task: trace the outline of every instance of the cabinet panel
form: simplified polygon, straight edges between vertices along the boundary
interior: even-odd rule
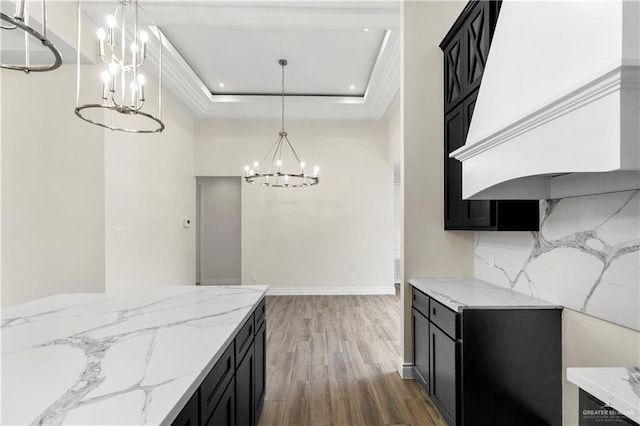
[[[232,342],[227,348],[220,359],[215,365],[201,384],[200,391],[202,399],[201,404],[201,418],[208,419],[215,408],[218,404],[223,394],[226,390],[230,381],[232,380],[235,370],[234,344]]]
[[[604,425],[611,426],[635,426],[639,425],[627,417],[621,414],[597,398],[581,389],[579,391],[579,409],[580,413],[579,422],[579,426],[600,426]],[[596,412],[600,414],[589,414]]]
[[[200,426],[199,407],[199,398],[200,394],[197,390],[181,411],[176,418],[171,424],[171,426]]]
[[[491,2],[482,1],[471,12],[466,23],[463,27],[465,50],[464,49],[465,56],[464,60],[465,64],[465,85],[468,92],[475,90],[480,84],[486,63],[490,45],[491,28],[490,15]]]
[[[254,315],[253,313],[238,333],[235,339],[235,347],[236,367],[238,367],[241,361],[253,343],[255,327],[254,329]]]
[[[413,347],[414,371],[420,376],[418,380],[428,394],[429,390],[429,371],[430,367],[429,358],[429,342],[430,336],[429,332],[430,326],[429,320],[425,317],[417,309],[412,309],[412,321]]]
[[[224,392],[217,405],[212,412],[212,414],[204,424],[207,426],[234,426],[236,423],[236,419],[235,415],[236,411],[235,396],[235,380],[232,379]]]
[[[445,87],[445,111],[460,100],[464,90],[463,84],[466,71],[464,68],[464,59],[466,55],[464,51],[462,34],[459,34],[444,50],[444,65]]]
[[[237,369],[235,378],[236,382],[236,424],[240,426],[254,426],[254,393],[253,386],[255,379],[254,346],[252,343],[246,351],[246,355],[240,363]]]
[[[255,419],[256,425],[259,421],[264,399],[266,387],[266,324],[264,320],[256,335],[254,344],[255,360],[255,380],[254,387]]]
[[[437,327],[432,325],[430,329],[430,352],[431,364],[430,375],[431,379],[430,388],[430,396],[442,415],[449,425],[455,425],[457,420],[458,364],[458,357],[457,342],[449,337]]]
[[[444,177],[445,209],[445,229],[456,229],[464,224],[463,217],[463,213],[465,209],[465,203],[462,199],[462,166],[461,162],[453,158],[448,158],[448,154],[465,144],[463,105],[461,104],[445,116],[444,136],[445,142]]]

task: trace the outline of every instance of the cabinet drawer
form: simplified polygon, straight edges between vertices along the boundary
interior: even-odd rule
[[[208,419],[214,409],[218,404],[229,383],[233,377],[235,372],[235,358],[234,345],[232,342],[225,351],[220,359],[215,365],[211,371],[204,380],[201,386],[201,419]]]
[[[255,328],[256,334],[264,322],[266,317],[265,302],[264,298],[260,303],[256,309],[254,313],[255,319]]]
[[[430,321],[438,327],[453,339],[459,339],[458,326],[458,320],[459,322],[458,314],[432,298],[430,301]]]
[[[235,339],[235,366],[236,369],[249,349],[254,339],[254,315],[253,313],[238,333]]]
[[[421,313],[427,318],[429,318],[429,297],[425,294],[418,290],[412,287],[412,307],[419,311]]]

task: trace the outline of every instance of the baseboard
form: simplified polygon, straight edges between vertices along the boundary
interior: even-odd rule
[[[409,363],[404,363],[402,359],[403,358],[399,358],[398,367],[398,372],[402,379],[415,379],[414,372],[414,368],[413,364]]]
[[[233,279],[223,279],[207,278],[203,278],[205,279],[201,279],[201,284],[199,284],[204,286],[208,285],[241,285],[241,281],[239,278]]]
[[[282,296],[305,295],[395,295],[395,287],[303,287],[299,288],[291,287],[272,287],[270,286],[267,294],[271,296]]]

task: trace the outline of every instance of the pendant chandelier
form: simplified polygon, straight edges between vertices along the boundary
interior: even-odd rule
[[[299,157],[288,138],[287,133],[284,127],[284,67],[288,64],[284,58],[277,61],[282,68],[282,125],[277,139],[268,151],[261,162],[255,161],[253,167],[245,166],[245,179],[247,183],[271,187],[281,187],[285,188],[306,187],[319,184],[319,167],[316,166],[312,175],[305,172],[306,164]],[[300,168],[296,170],[290,169],[290,173],[284,168],[294,162]]]
[[[114,12],[105,18],[106,30],[101,27],[97,32],[96,45],[103,68],[99,79],[91,80],[93,97],[101,100],[95,103],[80,104],[80,85],[81,19],[80,0],[78,7],[78,26],[77,97],[75,113],[78,117],[92,124],[112,130],[134,133],[151,133],[162,132],[165,127],[162,119],[162,36],[150,15],[139,5],[137,0],[118,0]],[[146,80],[141,68],[146,62],[151,49],[149,35],[143,29],[146,25],[158,37],[157,50],[157,72],[159,83],[156,95],[157,103],[157,115],[142,109],[151,105],[149,93],[145,93]]]
[[[0,64],[0,68],[22,71],[26,73],[33,72],[42,72],[56,70],[62,63],[62,56],[59,51],[47,37],[47,0],[41,0],[41,30],[39,31],[30,25],[29,0],[16,0],[16,9],[13,17],[4,13],[0,13],[0,22],[1,34],[0,38],[4,38],[4,45],[16,43],[24,44],[24,56],[21,61],[10,59],[12,63],[5,63],[5,57]],[[32,38],[37,40],[36,46],[41,45],[48,48],[53,57],[53,63],[45,65],[32,65],[32,59],[39,63],[43,61],[38,52],[31,52],[32,42]],[[24,41],[20,40],[21,36],[24,36]],[[38,56],[33,58],[31,53]]]

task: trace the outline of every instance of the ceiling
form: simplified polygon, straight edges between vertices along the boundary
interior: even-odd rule
[[[288,61],[285,72],[286,111],[287,118],[334,119],[384,119],[397,101],[399,90],[400,54],[399,50],[400,3],[396,1],[230,1],[184,1],[141,1],[140,5],[150,13],[160,31],[164,47],[162,60],[163,84],[180,99],[195,116],[203,118],[275,118],[281,115],[281,98],[282,70],[277,61],[282,58]],[[99,26],[104,26],[105,17],[113,11],[115,1],[83,1],[83,11]],[[157,55],[150,57],[152,63],[158,61]],[[153,65],[147,71],[153,73]]]

